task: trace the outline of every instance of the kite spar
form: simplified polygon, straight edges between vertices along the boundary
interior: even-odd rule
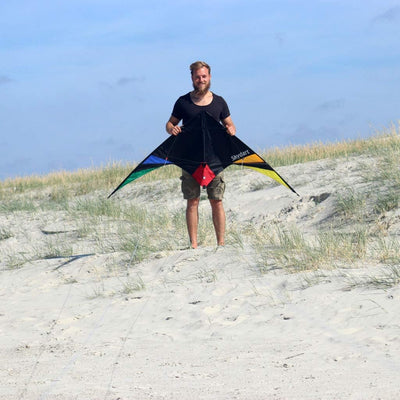
[[[180,135],[169,137],[140,163],[129,174],[108,197],[110,197],[117,191],[127,184],[156,169],[171,164],[177,165],[192,175],[201,186],[206,187],[216,175],[231,165],[238,165],[250,168],[268,176],[297,194],[293,188],[260,156],[251,149],[236,136],[227,135],[226,129],[207,112],[202,112],[185,124]]]

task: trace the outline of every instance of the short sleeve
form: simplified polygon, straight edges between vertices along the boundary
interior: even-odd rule
[[[228,106],[225,100],[221,97],[220,96],[221,102],[221,107],[222,105],[220,116],[220,120],[224,120],[226,118],[230,116],[230,111]]]
[[[171,115],[176,118],[180,120],[184,119],[183,118],[183,116],[182,109],[180,99],[178,99],[175,103],[173,108],[172,113]]]

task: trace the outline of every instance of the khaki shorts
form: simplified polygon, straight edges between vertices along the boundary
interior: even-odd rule
[[[184,199],[195,199],[200,197],[200,186],[198,182],[188,173],[182,169],[181,184],[182,192],[184,196]],[[223,172],[221,172],[211,181],[207,188],[208,199],[213,200],[222,200],[224,195],[225,187]]]

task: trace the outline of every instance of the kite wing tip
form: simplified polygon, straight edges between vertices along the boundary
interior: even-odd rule
[[[115,189],[112,193],[107,196],[107,199],[109,199],[113,196],[116,191]]]

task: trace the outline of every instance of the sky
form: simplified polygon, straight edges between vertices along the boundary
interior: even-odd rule
[[[147,0],[17,0],[0,2],[0,180],[19,176],[40,175],[61,170],[73,171],[83,168],[102,167],[114,162],[139,162],[166,138],[165,126],[177,98],[192,90],[189,65],[198,59],[211,64],[212,81],[211,90],[227,100],[239,137],[256,151],[273,147],[367,137],[400,122],[400,1],[386,0]]]

